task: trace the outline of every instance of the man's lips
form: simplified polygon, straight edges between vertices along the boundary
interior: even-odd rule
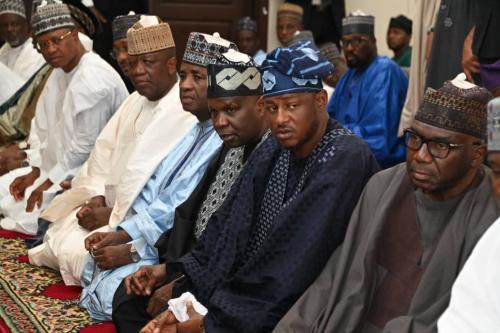
[[[51,63],[56,63],[61,60],[61,57],[52,57],[48,59],[48,62]]]
[[[194,96],[190,95],[181,95],[181,100],[185,102],[195,101],[193,100],[195,100]]]
[[[425,181],[431,178],[431,174],[422,170],[417,170],[413,169],[412,171],[411,169],[411,173],[413,177],[414,178],[418,180]]]
[[[237,136],[235,134],[227,133],[223,133],[225,134],[220,134],[221,139],[224,141],[229,141]]]
[[[280,140],[285,140],[291,138],[292,134],[293,136],[293,131],[289,129],[279,129],[281,130],[277,130],[275,134],[276,138]]]
[[[141,81],[136,81],[135,84],[137,86],[146,86],[150,85],[150,82],[148,81],[143,80]]]

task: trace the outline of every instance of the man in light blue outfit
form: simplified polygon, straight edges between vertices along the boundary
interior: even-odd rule
[[[374,17],[357,12],[343,19],[343,33],[342,40],[345,57],[350,69],[342,76],[330,101],[327,108],[328,113],[345,127],[351,130],[366,141],[382,168],[387,168],[404,161],[406,149],[403,138],[398,138],[398,130],[401,112],[405,101],[408,84],[408,80],[398,65],[388,58],[377,55],[376,42],[374,35]]]
[[[158,253],[154,246],[160,235],[171,228],[173,224],[175,209],[186,200],[200,181],[213,157],[222,146],[222,141],[215,131],[211,122],[207,101],[207,76],[206,65],[210,63],[228,63],[232,61],[221,54],[231,54],[230,49],[237,49],[234,44],[221,38],[216,33],[214,36],[191,32],[180,69],[180,96],[183,108],[197,117],[199,121],[192,129],[160,164],[133,204],[132,210],[114,232],[92,234],[84,242],[90,253],[81,277],[83,289],[79,305],[87,309],[92,318],[100,320],[111,320],[113,294],[124,278],[137,270],[140,266],[158,264]],[[125,252],[123,250],[123,244],[131,244]]]

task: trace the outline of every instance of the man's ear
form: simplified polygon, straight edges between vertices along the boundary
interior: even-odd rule
[[[472,163],[471,163],[474,168],[478,167],[484,162],[487,155],[487,146],[484,144],[482,144],[474,150]]]
[[[322,90],[316,93],[315,96],[315,103],[318,110],[324,111],[328,102],[328,97],[327,93],[323,88]]]
[[[177,70],[177,61],[176,57],[172,57],[167,60],[167,65],[168,73],[172,75],[175,75]]]
[[[258,113],[260,116],[264,116],[265,115],[264,110],[264,101],[262,96],[261,95],[257,101]]]

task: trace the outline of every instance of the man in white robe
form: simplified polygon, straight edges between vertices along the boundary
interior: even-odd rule
[[[145,52],[139,66],[134,66],[130,73],[130,77],[137,89],[122,105],[101,133],[89,158],[72,182],[72,188],[56,198],[40,217],[51,222],[43,243],[28,252],[31,264],[50,267],[61,271],[64,281],[68,284],[79,284],[73,273],[81,271],[86,252],[83,245],[85,237],[92,231],[107,224],[113,208],[122,219],[127,210],[122,203],[126,200],[130,203],[147,181],[163,157],[169,153],[172,149],[197,121],[191,113],[184,111],[180,100],[176,69],[175,46],[168,24],[164,23],[158,36],[164,42],[153,52]],[[145,76],[144,69],[150,74]]]
[[[67,6],[53,0],[48,0],[41,3],[35,8],[32,20],[36,46],[50,65],[55,68],[48,79],[38,102],[30,133],[26,167],[16,169],[0,177],[0,212],[6,217],[0,221],[1,228],[35,235],[37,228],[37,221],[40,211],[46,207],[60,187],[61,182],[75,174],[78,169],[87,159],[98,135],[107,122],[128,95],[125,85],[114,69],[96,54],[85,50],[79,39]]]
[[[34,48],[32,39],[30,37],[30,27],[26,15],[25,5],[23,0],[2,0],[0,3],[0,38],[4,40],[5,44],[0,49],[0,61],[8,67],[23,80],[26,81],[34,75],[45,63],[45,61],[41,54]],[[6,78],[2,76],[2,81]]]
[[[497,219],[494,224],[490,227],[477,244],[464,266],[454,284],[451,293],[451,300],[448,308],[438,321],[438,329],[440,333],[465,333],[500,332],[500,288],[498,284],[500,277],[500,265],[498,265],[498,258],[500,251],[500,219]],[[498,201],[500,204],[500,97],[489,102],[488,109],[488,161],[492,171],[492,185]]]
[[[0,105],[6,102],[23,84],[23,82],[21,78],[9,68],[0,61],[0,77],[2,78],[0,81]]]

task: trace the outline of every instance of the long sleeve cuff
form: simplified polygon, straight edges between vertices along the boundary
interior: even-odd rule
[[[68,174],[68,171],[63,169],[60,164],[56,164],[48,173],[48,177],[53,184],[58,184],[65,180]]]
[[[81,3],[87,7],[93,7],[94,5],[94,4],[93,0],[84,0],[80,1],[83,2]]]
[[[135,248],[141,259],[141,260],[156,259],[158,258],[158,254],[155,248],[151,248],[148,244],[145,239],[141,237],[142,238],[136,239],[135,239],[128,244],[133,244]]]
[[[138,226],[139,218],[139,214],[137,214],[124,221],[119,225],[118,225],[117,229],[120,230],[120,229],[126,231],[129,236],[130,236],[133,241],[142,237],[141,231],[140,233]]]
[[[40,168],[41,166],[41,157],[38,151],[39,150],[35,150],[27,149],[29,150],[25,150],[25,152],[27,155],[27,160],[32,167],[36,167]]]

